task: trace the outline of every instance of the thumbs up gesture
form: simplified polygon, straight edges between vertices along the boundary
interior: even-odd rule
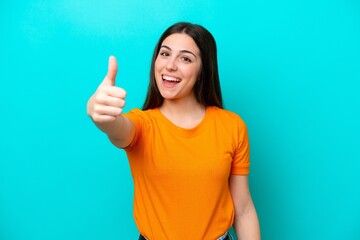
[[[116,58],[112,56],[110,56],[108,64],[108,70],[107,74],[104,79],[99,86],[96,91],[90,98],[87,104],[87,114],[92,118],[95,123],[101,123],[112,122],[116,120],[116,117],[121,115],[125,104],[126,91],[123,89],[115,86],[115,81],[117,73],[118,68]]]

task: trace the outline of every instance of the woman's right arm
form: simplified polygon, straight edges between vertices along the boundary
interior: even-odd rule
[[[106,76],[95,92],[88,101],[87,106],[87,113],[91,118],[99,129],[106,133],[113,144],[119,148],[123,148],[129,145],[135,134],[135,126],[130,120],[122,115],[123,109],[125,105],[125,101],[126,93],[124,89],[115,86],[115,80],[117,72],[117,63],[115,57],[111,56],[109,59],[108,72]]]

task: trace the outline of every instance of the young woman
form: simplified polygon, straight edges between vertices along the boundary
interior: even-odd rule
[[[216,43],[211,33],[201,26],[182,22],[169,27],[162,35],[156,45],[151,65],[150,82],[146,99],[142,110],[134,109],[123,115],[126,94],[125,90],[114,85],[117,71],[117,64],[114,57],[110,57],[108,72],[105,78],[88,102],[87,109],[88,114],[99,128],[106,133],[114,145],[125,150],[128,157],[134,182],[134,215],[137,226],[141,234],[139,239],[158,240],[202,240],[229,239],[228,229],[234,226],[237,237],[242,240],[260,240],[259,223],[248,185],[249,161],[249,145],[246,126],[239,116],[232,112],[223,109],[217,63]]]

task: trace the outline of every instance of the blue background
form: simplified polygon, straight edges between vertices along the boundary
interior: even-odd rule
[[[229,1],[207,0],[177,1],[93,1],[77,0],[49,1],[34,0],[30,1],[0,1],[0,240],[67,239],[136,239],[138,233],[132,217],[133,184],[125,154],[111,145],[104,134],[97,129],[86,114],[86,102],[106,74],[108,56],[112,54],[118,58],[119,66],[117,85],[126,89],[128,93],[126,110],[142,105],[145,95],[152,51],[161,33],[170,25],[178,21],[189,21],[201,24],[208,28],[217,40],[221,81],[226,108],[240,114],[248,125],[252,149],[251,190],[260,220],[263,240],[360,239],[360,176],[360,107],[360,4],[357,0]]]

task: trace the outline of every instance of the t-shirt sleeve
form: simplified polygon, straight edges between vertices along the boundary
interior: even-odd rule
[[[247,128],[244,122],[240,119],[239,118],[237,125],[237,144],[234,155],[231,170],[231,174],[246,175],[250,174],[249,173],[250,167],[250,149],[249,144],[248,133]]]
[[[123,149],[126,151],[131,151],[136,145],[141,136],[143,126],[142,125],[143,121],[141,121],[141,118],[144,116],[143,111],[140,111],[142,110],[136,108],[132,110],[127,113],[123,114],[124,117],[126,117],[134,124],[135,128],[135,132],[134,137],[131,142],[128,146]]]

